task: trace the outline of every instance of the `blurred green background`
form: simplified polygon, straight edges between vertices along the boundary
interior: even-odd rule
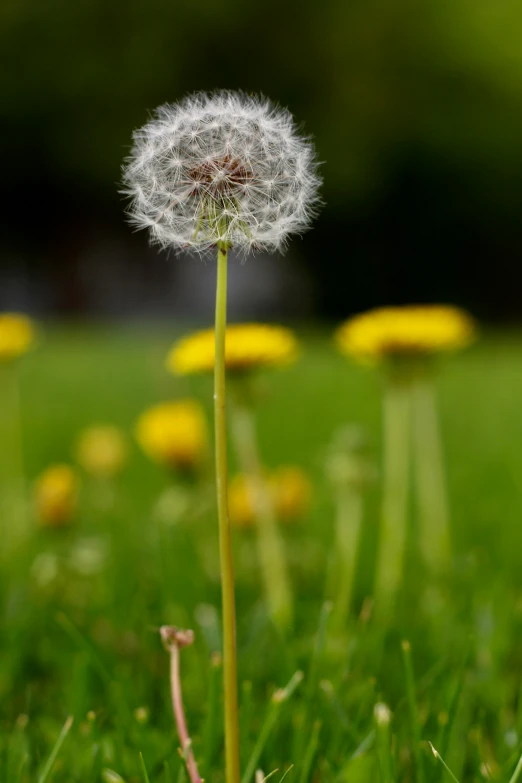
[[[311,283],[303,293],[275,272],[261,314],[270,313],[269,301],[281,300],[277,312],[337,317],[384,302],[454,300],[486,319],[517,319],[520,309],[522,235],[519,216],[522,191],[522,8],[512,0],[326,0],[322,2],[166,2],[162,0],[48,0],[4,0],[0,9],[0,39],[5,75],[0,104],[4,156],[2,167],[5,231],[0,247],[0,305],[53,314],[152,315],[174,312],[179,301],[165,293],[179,286],[180,265],[187,259],[157,258],[143,235],[134,235],[126,225],[118,181],[133,129],[146,121],[152,108],[192,91],[229,88],[263,93],[289,108],[314,138],[323,167],[325,207],[313,231],[294,243],[283,268],[296,270]]]

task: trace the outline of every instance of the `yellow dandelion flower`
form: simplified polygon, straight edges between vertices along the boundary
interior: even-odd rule
[[[138,442],[146,454],[155,461],[182,470],[192,470],[200,466],[205,460],[207,453],[207,428],[203,410],[197,401],[187,399],[163,403],[150,408],[141,415],[137,423],[135,433]]]
[[[117,427],[109,425],[99,425],[87,429],[80,434],[76,449],[76,457],[78,462],[86,472],[101,478],[109,478],[114,476],[123,468],[127,455],[127,443],[124,435]]]
[[[292,466],[284,466],[266,475],[266,484],[277,519],[282,522],[290,522],[304,516],[309,507],[312,491],[311,483],[307,476],[300,468]],[[229,483],[229,515],[231,523],[238,527],[252,527],[255,522],[255,514],[251,488],[246,474],[236,474]]]
[[[274,498],[277,518],[281,521],[290,521],[304,516],[309,508],[312,494],[312,485],[309,478],[303,470],[295,466],[283,466],[274,472],[269,481]]]
[[[416,357],[464,348],[474,340],[476,333],[476,324],[468,313],[456,307],[440,305],[427,305],[379,308],[353,317],[340,326],[336,333],[336,342],[342,352],[363,362],[374,363],[385,357]]]
[[[0,362],[5,362],[16,358],[22,355],[28,351],[34,342],[35,336],[33,323],[31,319],[25,315],[17,313],[0,313]]]
[[[53,527],[58,527],[66,525],[71,522],[77,510],[79,486],[79,481],[76,473],[68,464],[57,464],[49,467],[37,478],[34,487],[34,500],[36,516],[42,526]]]
[[[234,324],[227,327],[225,358],[227,369],[231,371],[243,371],[263,367],[275,367],[290,364],[298,357],[298,344],[292,331],[286,328],[270,325],[250,323],[251,324]],[[167,367],[176,374],[187,374],[213,371],[215,362],[215,339],[214,330],[206,330],[187,336],[174,345],[167,358]]]

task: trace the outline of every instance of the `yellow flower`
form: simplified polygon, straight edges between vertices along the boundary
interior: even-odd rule
[[[312,485],[306,473],[298,467],[290,466],[283,466],[274,472],[269,480],[275,501],[275,507],[277,516],[280,521],[289,521],[304,516],[309,507],[312,494]]]
[[[79,480],[74,470],[66,464],[59,464],[48,467],[36,480],[34,488],[34,497],[36,516],[42,526],[55,527],[67,525],[73,518],[77,508],[79,485]]]
[[[150,458],[160,463],[183,470],[191,470],[200,466],[205,460],[207,453],[207,429],[203,410],[197,402],[192,400],[181,400],[159,404],[142,413],[137,423],[135,432],[137,440],[144,451]]]
[[[227,369],[234,371],[242,371],[262,367],[270,367],[286,365],[296,360],[298,353],[298,345],[292,330],[277,326],[249,323],[251,324],[235,324],[227,327],[225,356]],[[171,350],[167,359],[167,366],[173,373],[184,374],[213,371],[215,362],[215,338],[213,329],[193,334],[180,340]]]
[[[267,487],[276,516],[279,521],[288,522],[295,520],[305,515],[310,503],[312,492],[311,482],[306,475],[300,468],[292,466],[283,466],[266,476]],[[229,515],[231,523],[238,527],[252,527],[255,522],[254,504],[252,500],[248,477],[244,474],[237,474],[229,483]]]
[[[14,359],[28,351],[33,343],[35,338],[33,323],[30,318],[22,314],[14,313],[0,313],[0,362],[5,362]]]
[[[415,357],[463,348],[472,342],[476,333],[476,325],[471,316],[463,310],[452,306],[435,305],[417,306],[389,307],[372,310],[349,319],[338,329],[335,336],[337,344],[342,352],[363,362],[372,363],[384,357]]]
[[[77,460],[86,472],[101,478],[110,478],[117,474],[122,468],[125,462],[127,454],[127,444],[124,435],[117,427],[109,425],[99,425],[87,429],[81,433],[77,443],[76,454]]]

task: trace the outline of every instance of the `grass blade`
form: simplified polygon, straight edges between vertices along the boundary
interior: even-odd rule
[[[253,700],[252,697],[252,682],[248,680],[242,683],[242,695],[240,707],[240,739],[242,754],[242,766],[247,761],[250,744],[250,734],[252,707]]]
[[[305,743],[309,735],[319,682],[319,674],[326,642],[328,621],[332,611],[333,605],[331,601],[327,601],[322,604],[319,619],[318,628],[308,674],[304,698],[303,720],[293,748],[293,752],[294,758],[303,758],[306,752]]]
[[[266,717],[243,775],[241,779],[241,783],[251,783],[256,773],[261,756],[279,716],[283,704],[291,697],[303,678],[303,673],[298,670],[293,676],[285,688],[277,690],[273,695],[271,701]]]
[[[374,720],[376,728],[377,746],[377,751],[382,783],[393,783],[394,779],[393,772],[393,764],[391,750],[390,728],[391,716],[391,712],[385,703],[377,703],[374,709]]]
[[[279,783],[283,783],[283,782],[287,776],[291,771],[294,767],[294,764],[291,764],[280,779]]]
[[[219,737],[221,732],[219,699],[222,665],[222,659],[220,653],[214,653],[211,658],[210,662],[209,681],[207,707],[207,714],[203,730],[202,749],[202,755],[206,772],[205,776],[209,775],[212,763],[218,744]]]
[[[510,783],[516,783],[519,779],[522,772],[522,756],[519,760],[512,777],[511,778],[509,782]]]
[[[143,776],[144,783],[150,783],[149,777],[147,771],[143,756],[143,755],[140,751],[139,756],[140,760],[140,764]]]
[[[51,771],[60,750],[72,726],[74,720],[73,716],[69,716],[65,722],[54,746],[41,774],[38,779],[38,783],[45,783]]]
[[[435,758],[438,759],[447,773],[454,782],[455,783],[459,783],[459,781],[435,748],[434,747],[431,742],[429,744]],[[516,780],[516,778],[513,779]]]
[[[19,767],[17,778],[17,783],[21,783],[24,771],[28,763],[29,759],[29,755],[26,753],[22,759],[22,760]]]
[[[411,644],[407,641],[402,641],[403,658],[406,678],[407,693],[414,744],[414,756],[418,783],[424,783],[425,779],[423,760],[421,749],[421,730],[416,701],[416,693],[413,667],[411,657]]]
[[[308,783],[313,764],[317,751],[321,726],[322,725],[320,721],[316,721],[313,726],[311,736],[309,741],[304,759],[300,777],[299,779],[299,783]]]

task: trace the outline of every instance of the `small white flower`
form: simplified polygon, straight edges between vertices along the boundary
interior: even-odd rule
[[[309,140],[299,136],[290,112],[274,107],[268,100],[233,92],[191,95],[178,104],[167,104],[156,110],[154,118],[134,134],[134,144],[124,172],[125,193],[133,199],[130,208],[131,221],[138,227],[150,229],[152,241],[164,247],[205,252],[219,243],[247,252],[251,250],[275,251],[284,248],[290,234],[306,231],[319,203],[318,188],[320,184],[313,146]]]

